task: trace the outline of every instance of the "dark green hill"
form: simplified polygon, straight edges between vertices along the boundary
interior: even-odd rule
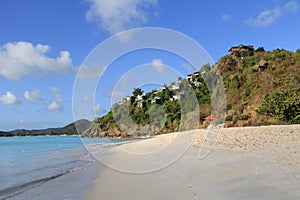
[[[253,46],[247,46],[241,45],[239,46],[230,48],[229,53],[223,57],[213,66],[205,65],[199,71],[189,75],[184,79],[179,78],[178,82],[147,93],[143,95],[141,89],[135,89],[132,96],[113,106],[111,110],[105,116],[95,119],[92,125],[84,134],[84,136],[111,137],[128,137],[146,135],[150,134],[159,127],[159,134],[170,132],[178,131],[181,118],[180,96],[182,92],[178,87],[181,88],[183,83],[189,83],[192,87],[198,99],[200,110],[199,128],[207,127],[210,123],[204,118],[211,114],[211,98],[205,81],[203,76],[210,76],[216,73],[221,74],[224,84],[227,102],[226,103],[226,114],[225,127],[242,126],[253,126],[277,124],[291,124],[300,123],[300,50],[293,52],[282,49],[278,49],[273,51],[265,52],[264,48],[260,47],[255,50]],[[149,115],[153,106],[158,104],[162,105],[166,113],[164,119],[156,119],[154,127],[150,127],[150,120]],[[128,116],[132,119],[131,123],[124,121],[118,119],[124,119],[124,106],[128,107]],[[192,106],[187,105],[187,111],[193,113]],[[122,131],[126,127],[131,127],[133,131]],[[115,119],[120,120],[117,125]]]
[[[47,135],[74,135],[81,134],[90,127],[91,123],[92,122],[84,119],[80,120],[79,120],[64,127],[56,128],[39,129],[33,130],[20,129],[12,131],[6,132],[0,132],[0,136],[28,136]],[[78,130],[78,132],[77,132],[76,127]],[[75,128],[75,123],[76,125],[76,126]]]

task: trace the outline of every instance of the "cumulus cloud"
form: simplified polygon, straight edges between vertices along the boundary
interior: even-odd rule
[[[57,87],[50,87],[50,91],[54,94],[55,101],[58,102],[63,102],[62,98],[61,97],[61,90]]]
[[[0,97],[0,103],[5,104],[18,104],[22,102],[17,98],[17,96],[12,93],[13,92],[7,91],[6,94],[5,94],[1,96]]]
[[[33,103],[34,103],[42,98],[40,96],[40,91],[36,89],[36,90],[29,91],[25,91],[24,94],[25,99],[30,102]]]
[[[61,111],[63,108],[64,107],[60,104],[54,101],[48,105],[48,110],[53,111]]]
[[[255,19],[250,19],[247,21],[248,23],[256,26],[263,27],[268,25],[272,23],[278,18],[281,16],[281,10],[279,8],[275,8],[270,10],[265,10],[260,13]]]
[[[61,97],[61,91],[58,87],[54,86],[56,87],[51,87],[49,88],[52,93],[54,94],[54,101],[53,101],[49,104],[48,105],[48,110],[53,111],[59,111],[63,110],[63,101]]]
[[[59,56],[55,58],[51,58],[46,55],[50,48],[48,45],[44,45],[40,44],[34,45],[32,43],[19,41],[21,42],[7,43],[0,47],[0,74],[8,79],[13,80],[20,80],[22,76],[27,75],[38,75],[51,72],[53,73],[64,74],[70,73],[72,70],[72,60],[68,51],[61,51]]]
[[[162,60],[160,59],[153,59],[151,65],[152,63],[152,65],[158,72],[162,72],[166,70],[166,68]]]
[[[142,24],[147,22],[147,16],[146,12],[149,8],[158,2],[155,0],[109,0],[111,1],[103,0],[88,0],[90,7],[86,14],[87,21],[96,23],[103,29],[112,34],[132,28],[140,26]]]

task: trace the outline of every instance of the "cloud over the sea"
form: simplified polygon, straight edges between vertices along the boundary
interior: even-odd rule
[[[49,103],[48,106],[48,110],[53,111],[59,111],[63,110],[63,101],[61,95],[61,91],[58,87],[54,86],[56,87],[51,87],[50,90],[53,94],[54,96],[54,100]]]
[[[131,28],[138,27],[142,24],[146,23],[148,20],[147,11],[150,7],[154,6],[157,2],[156,0],[109,0],[111,1],[105,0],[88,0],[89,5],[89,9],[86,14],[87,21],[94,22],[98,24],[100,28],[110,33],[110,34],[114,34]]]
[[[7,91],[6,94],[0,96],[0,103],[5,104],[18,104],[22,102],[17,98],[17,96],[16,95],[9,91]]]
[[[19,80],[25,75],[39,75],[47,73],[67,74],[72,72],[72,60],[68,51],[60,51],[60,55],[55,58],[49,57],[45,54],[49,52],[50,48],[48,45],[39,44],[35,45],[31,43],[27,42],[20,41],[20,42],[12,42],[7,43],[0,47],[0,74],[10,80]]]
[[[34,103],[39,100],[41,99],[40,92],[39,90],[35,89],[36,90],[29,91],[25,91],[24,94],[24,98],[28,101],[32,103]]]

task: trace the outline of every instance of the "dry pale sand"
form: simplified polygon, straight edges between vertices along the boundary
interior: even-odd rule
[[[100,176],[95,182],[94,187],[86,199],[91,200],[99,199],[104,200],[129,200],[178,199],[182,200],[197,199],[218,199],[222,200],[245,199],[270,199],[275,200],[300,199],[300,125],[285,126],[252,127],[242,128],[230,128],[212,131],[204,130],[197,130],[158,136],[154,138],[133,143],[125,144],[110,148],[106,151],[100,152],[94,155],[103,163],[100,172]],[[204,151],[206,156],[199,158]],[[212,150],[205,153],[205,149]]]

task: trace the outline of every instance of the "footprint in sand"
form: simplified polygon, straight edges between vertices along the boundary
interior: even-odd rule
[[[192,189],[193,189],[193,185],[189,185],[189,188]],[[192,194],[195,196],[198,194],[196,192]]]

